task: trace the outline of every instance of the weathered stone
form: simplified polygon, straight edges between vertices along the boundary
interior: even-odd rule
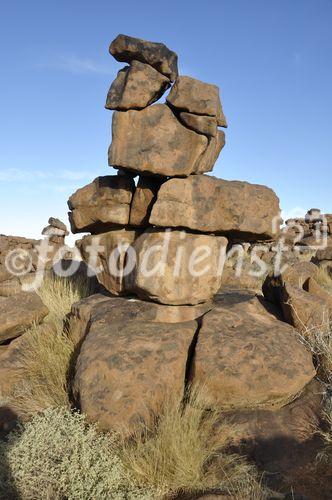
[[[218,131],[216,137],[210,137],[208,145],[205,151],[202,155],[198,162],[198,167],[196,170],[196,174],[201,174],[212,171],[221,151],[225,145],[225,135],[223,131]]]
[[[317,266],[310,262],[298,261],[296,263],[290,266],[280,275],[276,276],[272,273],[267,276],[263,284],[262,290],[265,297],[268,301],[277,305],[280,305],[281,300],[281,293],[282,287],[286,284],[303,289],[303,287],[309,278],[314,278],[317,274],[318,270]]]
[[[304,290],[313,295],[323,300],[324,300],[328,307],[330,312],[330,316],[332,313],[332,294],[328,292],[322,287],[320,286],[314,278],[310,278],[305,282],[304,286]]]
[[[144,421],[149,424],[152,411],[157,413],[168,392],[180,401],[183,397],[186,366],[188,354],[197,326],[195,321],[174,324],[152,323],[146,321],[128,320],[127,316],[123,321],[115,321],[110,317],[108,321],[103,320],[93,322],[81,348],[77,363],[74,390],[83,412],[90,421],[97,422],[101,429],[122,431],[127,434],[135,430]]]
[[[273,231],[273,222],[278,216],[280,210],[279,205],[279,200],[273,191],[267,187],[238,181],[227,181],[208,176],[199,175],[181,179],[170,179],[163,184],[158,192],[157,199],[152,209],[150,223],[157,226],[170,227],[185,227],[204,232],[216,232],[239,237],[246,240],[270,239],[275,235]]]
[[[331,245],[317,251],[315,256],[313,260],[315,263],[319,263],[322,261],[332,261],[332,243]]]
[[[131,229],[123,228],[121,229],[113,229],[106,233],[100,234],[93,236],[86,236],[77,243],[83,259],[86,263],[95,273],[99,282],[110,292],[115,295],[119,295],[126,294],[124,279],[124,274],[126,271],[126,265],[130,266],[130,262],[127,258],[127,250],[128,246],[132,245],[140,233]]]
[[[285,321],[296,328],[296,330],[305,336],[315,329],[325,330],[330,322],[330,311],[328,305],[325,300],[309,293],[301,288],[285,283],[281,290],[281,305]]]
[[[219,88],[215,85],[209,84],[187,76],[179,76],[176,80],[166,100],[169,104],[177,109],[200,115],[204,115],[216,117],[220,114],[220,106]]]
[[[167,77],[172,81],[174,81],[178,74],[178,68],[177,63],[178,59],[177,54],[169,49],[162,43],[156,43],[120,34],[112,42],[109,49],[110,53],[117,61],[129,63],[134,60],[148,64]]]
[[[140,176],[137,185],[133,198],[130,211],[130,215],[129,224],[133,226],[138,226],[147,227],[149,224],[149,219],[152,207],[157,195],[157,193],[162,183],[160,179],[154,177]]]
[[[298,394],[315,375],[311,355],[300,342],[293,328],[276,318],[273,310],[251,292],[236,292],[217,296],[215,308],[203,317],[198,337],[190,379],[195,383],[206,384],[206,392],[214,403],[225,408],[269,408],[282,407]]]
[[[127,278],[127,287],[141,298],[172,305],[196,304],[210,300],[220,287],[221,283],[222,268],[220,264],[226,250],[227,242],[226,238],[209,235],[187,233],[183,231],[162,231],[155,229],[148,229],[134,242],[134,249],[136,253],[136,265],[133,271]]]
[[[45,227],[42,232],[42,235],[47,236],[57,236],[64,237],[69,233],[61,229],[57,228],[50,225],[46,227]]]
[[[215,117],[199,115],[194,114],[186,112],[180,112],[179,116],[184,125],[197,132],[208,136],[215,137],[218,131],[217,126],[217,121]]]
[[[153,323],[181,323],[191,321],[201,317],[213,308],[213,304],[211,301],[193,306],[172,306],[159,304],[140,300],[134,297],[129,298],[115,297],[111,297],[100,294],[96,294],[88,297],[73,305],[68,319],[71,335],[78,341],[84,337],[93,323],[97,321],[107,324],[111,324],[114,322],[124,322],[129,319],[132,321],[145,321]]]
[[[125,112],[114,112],[112,128],[113,134],[113,141],[109,150],[109,165],[118,168],[127,169],[147,174],[157,174],[165,176],[187,176],[198,171],[200,158],[207,148],[208,142],[207,138],[203,135],[195,133],[180,123],[166,104],[156,104],[140,111],[132,110]]]
[[[112,84],[107,96],[106,109],[124,111],[131,109],[142,109],[158,100],[170,86],[170,80],[164,76],[148,64],[144,64],[138,61],[132,61],[131,65],[119,71],[116,79]]]
[[[105,176],[96,178],[92,183],[78,190],[69,198],[68,205],[70,210],[73,210],[69,214],[72,232],[75,233],[85,232],[98,233],[118,225],[126,225],[129,221],[130,205],[135,187],[133,179],[128,176]]]
[[[39,296],[35,293],[25,293],[23,292],[17,295],[9,297],[0,297],[0,342],[3,342],[21,335],[25,330],[34,324],[40,323],[48,313],[48,308],[44,305]]]
[[[67,229],[67,226],[60,220],[56,218],[52,217],[50,217],[48,221],[48,224],[54,227],[64,231],[64,233],[65,231],[67,236],[69,233]]]

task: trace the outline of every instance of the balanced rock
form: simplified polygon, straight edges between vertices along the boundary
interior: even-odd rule
[[[115,295],[122,295],[126,293],[124,282],[124,276],[126,272],[126,266],[130,266],[130,259],[127,258],[127,248],[132,245],[140,233],[135,230],[126,228],[114,229],[102,234],[91,236],[86,236],[81,240],[77,244],[83,259],[86,263],[95,273],[99,282],[110,292]]]
[[[212,403],[225,408],[272,408],[284,406],[299,393],[315,376],[311,355],[300,342],[293,328],[276,318],[276,312],[252,293],[241,291],[217,296],[215,308],[202,317],[190,379],[195,383],[205,384],[207,393]]]
[[[136,188],[131,205],[129,224],[132,226],[147,227],[149,224],[149,219],[152,207],[157,195],[157,193],[163,181],[156,177],[140,176]]]
[[[194,132],[181,124],[167,105],[163,104],[157,104],[139,111],[133,110],[122,112],[116,111],[113,115],[113,122],[112,126],[113,140],[109,150],[109,165],[118,168],[127,169],[145,174],[157,174],[165,176],[186,176],[198,172],[200,165],[200,158],[206,150],[208,145],[208,140],[206,136]]]
[[[50,217],[48,221],[48,224],[53,227],[62,230],[68,235],[69,233],[67,229],[67,226],[60,220],[58,218]]]
[[[143,422],[150,423],[153,411],[157,413],[167,394],[171,394],[180,402],[183,396],[187,356],[197,327],[195,321],[174,324],[154,323],[126,317],[121,321],[101,319],[93,322],[83,344],[77,361],[74,391],[80,403],[81,409],[90,421],[97,422],[101,429],[107,430],[114,429],[128,433],[135,430]]]
[[[177,63],[178,59],[176,53],[167,48],[163,43],[156,43],[120,34],[116,38],[111,44],[109,49],[110,53],[117,61],[130,63],[135,60],[148,64],[167,77],[172,81],[174,81],[178,74],[178,67]]]
[[[129,221],[130,205],[135,187],[134,180],[128,176],[118,176],[105,176],[96,178],[92,183],[78,190],[69,198],[68,205],[71,211],[69,214],[72,232],[75,233],[86,232],[97,233],[109,228],[120,225],[126,225]]]
[[[123,111],[131,109],[142,109],[158,100],[170,86],[170,80],[157,71],[152,66],[136,61],[132,61],[131,65],[119,71],[116,79],[112,84],[107,96],[106,109]]]
[[[127,278],[127,288],[135,293],[141,298],[172,305],[193,305],[210,300],[220,287],[222,275],[222,266],[227,244],[227,239],[223,237],[217,237],[213,235],[194,234],[176,230],[169,230],[147,229],[135,242],[133,247],[136,254],[136,265],[131,273]]]
[[[163,184],[158,192],[157,199],[152,209],[150,223],[157,226],[168,227],[184,227],[203,232],[215,232],[239,237],[246,240],[269,239],[274,238],[273,222],[278,216],[280,211],[278,198],[272,190],[264,186],[250,184],[246,182],[221,180],[210,176],[199,175],[181,179],[170,179]]]
[[[186,111],[193,114],[215,117],[219,126],[223,126],[227,127],[227,123],[223,113],[219,95],[219,88],[215,85],[209,84],[187,76],[179,76],[176,80],[167,98],[167,102],[173,107],[179,110]]]
[[[40,323],[48,313],[48,308],[44,305],[39,296],[35,293],[23,293],[8,297],[0,297],[0,343],[19,336],[27,329],[34,324]]]

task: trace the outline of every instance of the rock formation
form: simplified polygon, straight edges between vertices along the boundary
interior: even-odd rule
[[[118,170],[118,174],[99,177],[75,193],[68,202],[73,233],[90,233],[77,243],[84,260],[95,269],[100,282],[113,296],[95,295],[74,306],[69,321],[81,340],[73,389],[80,407],[92,421],[96,421],[105,429],[127,426],[131,430],[157,408],[165,394],[172,390],[180,400],[189,382],[206,383],[212,400],[228,408],[269,408],[282,407],[309,383],[315,373],[311,357],[297,338],[294,329],[279,319],[276,308],[250,294],[220,295],[212,302],[222,283],[223,264],[227,246],[237,241],[250,242],[277,240],[279,230],[279,200],[270,188],[245,182],[221,180],[204,174],[211,171],[225,143],[225,134],[219,127],[227,127],[218,87],[178,73],[176,54],[164,45],[120,35],[111,43],[110,52],[118,61],[129,63],[118,74],[108,93],[106,108],[113,110],[112,141],[108,155],[109,165]],[[165,103],[155,102],[171,87]],[[291,345],[292,358],[286,356]],[[91,260],[91,251],[99,248]]]

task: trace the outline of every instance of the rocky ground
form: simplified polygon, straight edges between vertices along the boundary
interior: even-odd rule
[[[217,87],[177,73],[177,55],[164,45],[120,35],[109,46],[112,56],[129,65],[120,70],[107,95],[106,109],[114,110],[109,162],[118,174],[99,177],[73,194],[68,201],[71,230],[74,234],[87,233],[76,243],[76,252],[65,245],[67,226],[59,220],[51,217],[40,241],[0,235],[0,431],[1,435],[0,498],[151,498],[196,498],[208,495],[223,498],[268,498],[329,499],[332,495],[331,461],[332,422],[331,417],[332,349],[332,216],[311,208],[303,219],[281,221],[278,197],[270,188],[241,181],[227,181],[208,175],[225,144],[226,121]],[[165,104],[156,103],[169,88]]]

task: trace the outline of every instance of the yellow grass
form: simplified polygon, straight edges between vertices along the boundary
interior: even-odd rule
[[[330,274],[328,273],[326,269],[320,267],[318,271],[318,273],[315,279],[318,283],[320,285],[327,291],[332,294],[332,278]]]
[[[12,396],[14,406],[17,410],[19,415],[29,417],[47,408],[59,407],[64,406],[69,408],[69,379],[70,367],[75,345],[68,332],[64,330],[63,321],[66,315],[71,310],[71,305],[87,295],[89,290],[87,284],[80,278],[76,280],[64,278],[47,278],[38,292],[50,311],[44,325],[31,327],[24,335],[24,347],[21,358],[22,368],[19,374],[19,380]]]
[[[167,397],[161,411],[155,419],[151,428],[145,428],[136,434],[129,443],[123,445],[122,458],[129,475],[140,488],[147,488],[156,491],[158,496],[182,493],[208,492],[215,489],[232,494],[234,498],[259,499],[264,498],[264,493],[257,479],[255,468],[242,457],[228,450],[236,435],[236,429],[220,417],[220,411],[206,409],[204,388],[192,389],[187,405],[183,406],[170,396]]]

